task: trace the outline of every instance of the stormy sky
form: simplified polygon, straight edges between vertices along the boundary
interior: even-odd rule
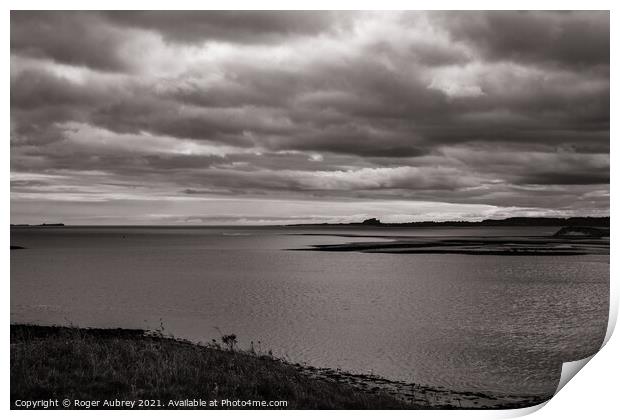
[[[73,224],[246,224],[359,221],[369,216],[389,221],[480,219],[519,216],[609,215],[609,12],[212,12],[11,12],[11,223],[63,222]]]

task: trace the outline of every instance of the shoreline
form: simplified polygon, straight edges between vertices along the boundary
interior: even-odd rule
[[[379,376],[364,374],[356,374],[329,368],[319,368],[297,364],[298,368],[312,377],[340,383],[344,383],[362,390],[369,390],[373,392],[384,392],[393,397],[412,404],[421,409],[507,409],[522,408],[540,404],[549,400],[553,396],[529,395],[515,395],[477,391],[458,391],[436,386],[432,386],[387,379]]]
[[[337,244],[322,244],[301,248],[289,249],[293,251],[339,252],[352,252],[402,254],[442,254],[520,256],[564,256],[587,255],[609,255],[609,239],[585,237],[533,236],[511,237],[506,236],[486,237],[473,236],[469,237],[395,237],[383,236],[387,241],[350,242]],[[313,234],[311,236],[329,236],[331,235]]]
[[[212,398],[223,397],[231,399],[287,400],[289,409],[496,409],[521,408],[536,405],[548,400],[552,396],[522,395],[506,395],[478,392],[465,392],[396,381],[372,375],[355,374],[338,370],[304,365],[236,348],[234,339],[203,345],[149,331],[134,329],[104,329],[11,324],[11,404],[14,409],[16,400],[76,397],[94,400],[111,397],[132,400],[138,397],[163,399]],[[190,408],[174,406],[162,408]]]

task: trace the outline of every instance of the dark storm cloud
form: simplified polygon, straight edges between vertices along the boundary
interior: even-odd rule
[[[81,108],[95,104],[107,93],[90,84],[87,89],[56,76],[47,72],[36,69],[28,69],[18,74],[11,78],[11,105],[12,109],[34,109],[49,106],[59,107],[74,106]]]
[[[510,60],[520,62],[546,63],[564,66],[608,66],[610,54],[609,22],[609,12],[601,11],[592,12],[582,11],[490,11],[486,12],[449,12],[437,15],[441,19],[445,19],[455,40],[471,43],[489,60]]]
[[[179,42],[200,43],[213,40],[250,43],[277,42],[291,36],[300,35],[316,35],[326,31],[332,31],[349,26],[351,21],[346,14],[327,11],[280,11],[275,13],[268,11],[109,11],[104,14],[112,23],[132,28],[140,28],[157,32],[161,34],[167,39]]]
[[[123,196],[122,186],[144,184],[143,193],[199,200],[218,195],[341,200],[404,200],[479,206],[462,214],[489,212],[488,205],[516,213],[527,211],[599,214],[608,210],[609,156],[609,13],[600,12],[187,12],[11,12],[11,165],[16,177],[11,190],[24,200],[45,199],[46,189],[56,199],[92,199],[98,192],[88,188],[78,174],[94,172],[101,197]]]
[[[43,12],[33,11],[11,11],[11,52],[39,58],[45,58],[72,65],[85,66],[111,71],[121,71],[127,68],[118,47],[123,41],[124,33],[108,25],[95,13],[81,12],[47,11]]]
[[[585,185],[608,184],[610,180],[609,171],[601,171],[601,173],[581,172],[568,173],[548,172],[543,172],[524,176],[520,180],[521,183],[529,184],[550,185]]]

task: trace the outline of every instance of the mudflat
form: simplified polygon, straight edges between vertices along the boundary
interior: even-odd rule
[[[390,241],[372,242],[374,241],[323,245],[314,245],[308,248],[301,248],[297,250],[305,250],[335,252],[356,252],[406,254],[454,254],[477,255],[551,256],[588,255],[609,255],[609,238],[585,238],[577,237],[573,238],[552,236],[508,237],[412,237],[408,238],[383,236],[382,239],[391,239]]]

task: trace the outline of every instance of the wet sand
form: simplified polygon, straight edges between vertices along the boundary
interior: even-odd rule
[[[444,237],[440,238],[432,237],[410,237],[410,238],[382,236],[381,239],[392,239],[388,242],[362,242],[322,245],[314,245],[309,248],[295,249],[308,251],[345,252],[386,253],[399,254],[449,254],[482,255],[533,256],[609,255],[609,239],[550,237]],[[351,237],[351,235],[332,235],[331,236]],[[309,234],[315,236],[323,236],[320,234]]]
[[[553,395],[514,395],[491,393],[457,391],[439,387],[434,387],[413,383],[389,380],[378,376],[354,374],[343,371],[326,368],[318,368],[306,365],[294,364],[297,369],[313,378],[348,385],[370,393],[384,393],[423,409],[507,409],[528,407],[542,403],[550,399]]]

